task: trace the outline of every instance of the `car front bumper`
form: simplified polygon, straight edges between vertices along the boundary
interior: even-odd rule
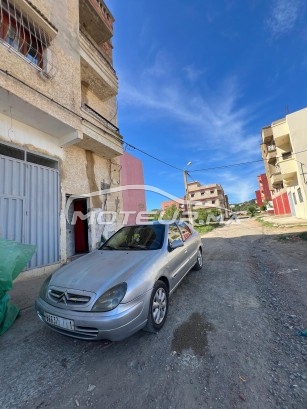
[[[35,303],[35,307],[39,318],[48,326],[52,329],[62,334],[76,338],[86,340],[99,340],[103,339],[113,341],[119,341],[135,333],[146,325],[148,314],[148,308],[151,294],[150,291],[135,300],[125,304],[121,304],[113,310],[108,312],[84,312],[72,310],[68,310],[56,307],[47,303],[43,299],[38,298]],[[65,327],[62,323],[68,323]],[[50,317],[54,319],[51,323]]]

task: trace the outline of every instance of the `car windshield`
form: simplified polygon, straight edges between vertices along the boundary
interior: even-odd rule
[[[156,250],[162,247],[164,238],[165,226],[156,224],[158,225],[146,225],[130,226],[126,226],[122,228],[106,241],[100,248],[100,250]]]

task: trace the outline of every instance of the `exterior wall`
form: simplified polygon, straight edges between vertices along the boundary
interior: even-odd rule
[[[287,216],[291,215],[291,210],[289,201],[287,193],[281,193],[283,194],[277,196],[273,198],[273,202],[274,210],[275,215],[282,215]]]
[[[181,208],[180,207],[180,204],[177,202],[171,200],[169,201],[165,201],[161,203],[162,210],[164,211],[167,209],[165,208],[172,207],[174,204],[177,209]]]
[[[262,197],[260,190],[256,190],[258,191],[255,191],[256,199],[257,206],[259,207],[263,206],[263,202]]]
[[[73,242],[74,226],[67,222],[67,199],[71,195],[84,201],[84,223],[89,251],[95,249],[100,242],[102,234],[106,239],[122,225],[122,217],[121,212],[123,204],[121,191],[110,194],[95,194],[107,187],[120,187],[120,161],[118,157],[123,152],[121,138],[117,126],[116,96],[117,92],[117,78],[111,63],[113,58],[110,53],[106,63],[96,49],[105,50],[105,41],[111,54],[111,38],[105,39],[99,44],[93,45],[93,53],[89,52],[86,56],[87,61],[83,60],[80,52],[88,52],[80,49],[81,34],[79,30],[81,23],[79,11],[81,3],[87,7],[87,0],[78,0],[65,1],[61,7],[55,7],[53,0],[34,0],[30,3],[23,0],[15,0],[16,6],[29,8],[34,17],[54,31],[54,36],[46,52],[52,65],[49,76],[44,74],[40,68],[32,64],[1,40],[0,45],[0,143],[9,144],[27,151],[46,156],[59,162],[60,197],[59,212],[60,236],[60,258],[59,262],[63,263],[73,252]],[[103,98],[96,94],[93,78],[99,82],[99,89]],[[91,13],[96,13],[97,1],[91,1]],[[105,27],[111,37],[113,28]],[[97,34],[101,33],[100,26],[96,26]],[[113,220],[112,215],[115,211],[117,217]],[[89,112],[84,107],[85,102],[88,106]],[[113,16],[109,21],[113,24]],[[72,207],[69,214],[73,214]],[[97,68],[96,72],[91,65]]]
[[[269,186],[268,181],[266,174],[262,174],[257,176],[259,186],[259,190],[255,191],[257,205],[260,207],[264,205],[265,201],[271,201],[272,197]]]
[[[267,177],[269,181],[269,187],[272,193],[275,214],[291,214],[299,218],[307,219],[307,140],[306,136],[307,130],[307,107],[288,115],[284,118],[274,122],[268,127],[262,128],[262,137],[263,141],[262,148],[262,156],[264,161]],[[276,154],[268,149],[275,146]],[[286,202],[288,205],[284,206]]]
[[[296,217],[300,218],[307,219],[307,136],[307,108],[303,109],[286,116],[286,118],[290,133],[290,137],[293,154],[297,167],[297,182],[287,189],[288,193],[293,195],[293,192],[296,196],[297,204],[294,203]],[[300,199],[300,195],[298,193],[298,189],[300,189],[302,202]]]
[[[0,86],[36,106],[45,112],[56,117],[72,126],[76,128],[79,121],[76,117],[71,115],[68,111],[61,109],[62,105],[73,111],[79,111],[81,102],[80,75],[79,36],[79,15],[78,2],[74,0],[65,3],[65,7],[54,7],[54,2],[51,0],[44,0],[43,2],[37,1],[33,2],[35,6],[51,19],[54,26],[58,29],[58,33],[55,37],[52,43],[52,51],[56,74],[51,80],[39,75],[39,71],[30,64],[23,60],[13,51],[8,51],[6,47],[0,46],[0,53],[1,69],[9,72],[11,76],[0,76]],[[49,98],[59,102],[60,105],[50,104],[50,100],[39,94],[36,89]],[[15,80],[13,77],[17,78],[21,81],[25,82],[28,86],[26,87],[21,83]],[[63,41],[63,33],[65,33],[65,41]]]
[[[218,184],[202,185],[198,182],[192,182],[187,185],[191,203],[192,207],[196,210],[202,208],[206,208],[208,209],[212,208],[221,210],[225,217],[228,217],[229,209],[228,197],[224,193],[222,186]],[[177,208],[180,208],[180,204],[173,201],[166,201],[161,204],[163,210],[175,204]]]
[[[139,185],[144,186],[144,181],[142,161],[125,152],[120,158],[121,171],[120,174],[121,182],[121,186],[124,187],[131,185]],[[122,195],[123,204],[122,205],[122,210],[125,212],[134,212],[126,216],[125,224],[132,224],[136,223],[137,219],[137,213],[146,211],[146,206],[145,189],[129,189],[127,190],[123,190]]]
[[[122,207],[122,198],[120,193],[110,194],[104,199],[97,195],[91,197],[91,192],[101,191],[101,183],[109,183],[111,188],[120,186],[119,168],[120,170],[119,160],[115,158],[111,160],[105,159],[76,146],[72,146],[64,149],[59,147],[56,138],[14,120],[12,128],[11,119],[0,114],[0,142],[12,144],[17,147],[30,150],[31,152],[45,155],[59,161],[61,202],[60,207],[60,261],[65,263],[67,248],[67,234],[65,213],[66,207],[66,196],[70,195],[83,196],[88,197],[88,211],[114,211],[119,212]],[[119,216],[113,225],[92,223],[88,225],[89,231],[89,250],[96,248],[103,233],[106,238],[121,226],[122,216]]]
[[[222,186],[218,184],[200,185],[197,181],[192,183],[188,183],[188,189],[192,205],[195,209],[204,207],[209,208],[216,208],[221,209],[224,213],[224,209],[228,209],[226,200]]]

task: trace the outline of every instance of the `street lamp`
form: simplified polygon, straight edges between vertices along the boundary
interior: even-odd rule
[[[186,197],[187,209],[189,222],[193,227],[193,218],[192,211],[189,194],[188,190],[187,175],[188,173],[186,169],[184,169],[183,172],[184,182]],[[193,162],[189,161],[186,166],[186,167],[191,165],[192,163]]]

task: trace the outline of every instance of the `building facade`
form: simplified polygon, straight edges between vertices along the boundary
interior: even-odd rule
[[[202,208],[209,209],[217,209],[227,218],[229,214],[229,207],[228,198],[220,184],[201,185],[198,181],[194,182],[187,183],[187,187],[189,195],[189,199],[191,204],[192,209],[195,210]],[[172,201],[166,201],[161,204],[162,209],[164,210],[168,207],[175,205],[177,209],[185,207],[181,203]]]
[[[133,224],[145,219],[143,218],[142,213],[146,212],[146,200],[144,186],[143,166],[142,161],[125,152],[120,158],[121,172],[120,171],[121,176],[122,198],[122,209],[124,218],[123,221],[124,224]]]
[[[276,121],[262,129],[262,142],[261,147],[267,178],[272,197],[275,215],[291,215],[300,218],[307,219],[307,140],[306,136],[307,132],[307,107],[288,115],[283,119]]]
[[[266,174],[262,174],[257,176],[259,188],[260,189],[255,192],[256,196],[256,200],[257,206],[261,207],[262,206],[268,202],[272,200],[272,197],[268,182],[268,180]]]
[[[187,184],[192,208],[196,210],[199,208],[216,209],[221,211],[221,213],[225,215],[225,211],[227,213],[229,208],[228,199],[227,194],[226,196],[223,189],[220,184],[216,184],[202,185],[198,182],[191,182]]]
[[[104,224],[104,212],[121,210],[122,197],[120,192],[100,196],[99,191],[120,186],[120,169],[119,156],[123,153],[122,140],[117,124],[116,98],[118,91],[118,80],[112,62],[112,42],[114,18],[102,0],[76,0],[61,2],[61,7],[56,7],[54,0],[0,0],[0,232],[0,237],[36,245],[37,250],[28,267],[29,270],[52,268],[66,261],[68,257],[95,249],[100,241],[101,235],[108,236],[119,226]],[[82,217],[74,218],[75,213]]]

